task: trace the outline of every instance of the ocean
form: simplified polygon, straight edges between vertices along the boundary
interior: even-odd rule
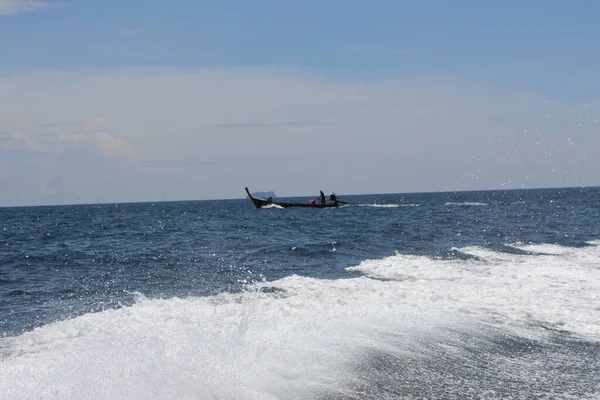
[[[551,189],[339,196],[350,203],[338,209],[256,209],[249,199],[228,200],[0,208],[0,399],[510,399],[600,399],[600,188]]]

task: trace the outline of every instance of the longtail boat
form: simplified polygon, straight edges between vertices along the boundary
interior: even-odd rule
[[[283,202],[271,199],[272,198],[267,199],[259,198],[253,196],[247,187],[245,189],[249,197],[252,201],[256,208],[261,208],[267,206],[273,205],[278,206],[284,208],[299,207],[308,208],[334,208],[339,206],[340,201],[337,200],[324,203],[312,202],[305,203]]]

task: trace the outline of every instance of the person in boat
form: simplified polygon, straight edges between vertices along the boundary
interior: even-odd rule
[[[335,193],[332,193],[329,198],[330,202],[335,202],[337,201],[337,197]]]
[[[273,200],[272,196],[270,196],[267,200],[268,203],[271,204],[272,204]]]
[[[325,204],[326,202],[326,198],[323,192],[324,191],[320,191],[320,202],[321,204]]]

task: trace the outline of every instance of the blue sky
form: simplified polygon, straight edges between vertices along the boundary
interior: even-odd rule
[[[241,197],[243,186],[290,195],[310,194],[321,189],[349,193],[394,192],[595,185],[600,183],[594,172],[600,170],[594,155],[599,145],[600,3],[593,1],[302,1],[52,1],[0,0],[0,168],[0,205],[41,204]],[[260,177],[249,173],[249,169],[264,171]],[[329,179],[318,172],[329,169]]]

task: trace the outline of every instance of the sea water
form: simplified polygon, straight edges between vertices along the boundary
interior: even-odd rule
[[[0,208],[0,399],[497,399],[592,399],[600,397],[600,188],[562,189],[342,196],[349,204],[337,209],[255,209],[249,199],[214,201]]]

